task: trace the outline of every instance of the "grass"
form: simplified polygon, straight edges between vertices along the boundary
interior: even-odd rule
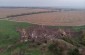
[[[15,44],[19,37],[20,37],[18,32],[16,30],[17,26],[18,27],[22,28],[20,27],[25,28],[31,26],[32,24],[21,22],[16,22],[4,20],[0,20],[0,48],[5,48],[6,50],[8,46]],[[6,53],[3,54],[4,55]],[[6,54],[6,55],[7,55],[8,54]]]
[[[49,26],[49,28],[66,28],[64,29],[69,28],[75,30],[73,31],[78,31],[85,30],[85,25],[83,26]]]

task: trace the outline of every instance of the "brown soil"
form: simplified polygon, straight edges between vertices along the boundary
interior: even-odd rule
[[[36,24],[42,25],[46,25],[57,26],[76,26],[85,25],[85,11],[61,11],[63,12],[58,12],[46,13],[40,14],[30,15],[18,17],[14,18],[13,20],[25,22]]]

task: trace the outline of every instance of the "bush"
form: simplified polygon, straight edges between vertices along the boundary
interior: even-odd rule
[[[82,55],[78,52],[80,51],[76,48],[72,49],[70,49],[68,53],[68,55]]]
[[[50,51],[55,55],[61,55],[61,53],[62,49],[60,48],[55,44],[50,44],[48,47],[49,52]]]
[[[85,34],[83,34],[81,38],[81,44],[85,45]]]

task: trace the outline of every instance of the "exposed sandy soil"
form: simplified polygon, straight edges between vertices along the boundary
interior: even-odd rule
[[[19,21],[28,22],[36,24],[45,25],[59,26],[76,26],[85,25],[85,11],[63,11],[61,12],[57,12],[49,13],[39,14],[31,15],[23,16],[15,18],[14,19],[14,20]]]

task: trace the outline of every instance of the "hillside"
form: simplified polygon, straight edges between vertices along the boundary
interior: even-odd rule
[[[74,27],[69,26],[69,27],[64,26],[58,27],[60,26],[47,26],[33,25],[28,23],[22,22],[17,22],[4,20],[0,20],[0,55],[44,55],[42,54],[47,55],[53,55],[57,54],[56,55],[63,54],[65,55],[68,51],[68,53],[73,54],[76,52],[76,55],[80,54],[81,53],[83,54],[84,51],[83,50],[85,46],[84,37],[85,39],[84,35],[85,31],[84,33],[85,26],[72,26]],[[82,49],[80,52],[79,49]],[[63,50],[66,51],[66,52],[63,52]],[[68,32],[69,34],[69,35],[67,34]],[[32,34],[33,32],[33,36]],[[75,51],[77,50],[77,52]],[[56,52],[57,50],[57,53]],[[72,51],[74,52],[71,52]]]

